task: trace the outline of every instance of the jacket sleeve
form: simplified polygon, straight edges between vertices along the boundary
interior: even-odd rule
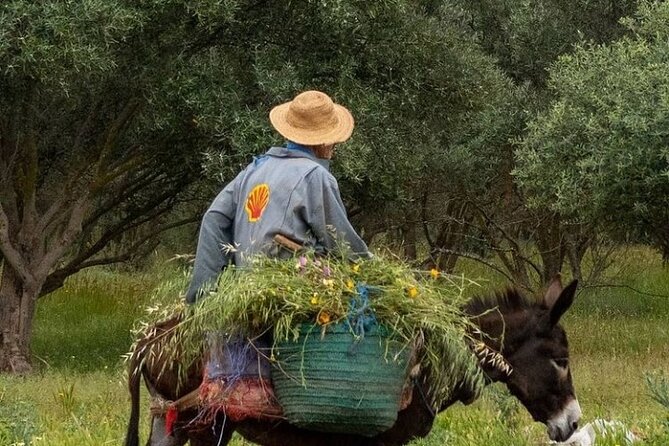
[[[371,257],[367,246],[349,222],[336,179],[324,169],[316,168],[305,177],[305,192],[306,197],[303,216],[319,243],[329,251],[335,251],[342,242],[349,248],[354,259]]]
[[[191,282],[186,294],[187,303],[193,303],[207,290],[215,286],[218,276],[230,261],[231,255],[226,252],[226,247],[232,245],[234,241],[233,234],[233,225],[237,202],[236,196],[239,182],[242,175],[241,172],[235,179],[224,188],[214,200],[204,215],[200,228],[195,260]]]

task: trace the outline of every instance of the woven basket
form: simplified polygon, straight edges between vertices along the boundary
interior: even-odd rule
[[[355,340],[347,323],[329,325],[325,334],[321,339],[321,327],[303,324],[300,328],[300,337],[297,342],[278,343],[278,366],[271,371],[276,396],[284,411],[284,415],[289,422],[299,427],[315,431],[373,436],[390,428],[397,418],[402,392],[407,376],[409,353],[399,342],[388,341],[386,329],[375,327],[368,331],[362,339]]]

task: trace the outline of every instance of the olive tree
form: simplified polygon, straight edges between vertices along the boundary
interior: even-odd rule
[[[472,115],[472,119],[456,142],[452,154],[460,153],[459,158],[453,158],[451,164],[459,166],[459,171],[451,177],[462,180],[457,184],[450,184],[449,203],[458,204],[445,211],[451,226],[460,234],[459,243],[442,250],[474,258],[497,270],[519,286],[535,289],[563,268],[564,261],[568,259],[575,276],[581,278],[580,263],[586,250],[598,249],[599,230],[596,222],[583,223],[569,220],[547,207],[528,207],[530,197],[527,190],[519,189],[512,172],[516,164],[515,147],[526,131],[527,124],[536,114],[550,106],[554,93],[547,87],[548,69],[560,55],[572,53],[575,45],[582,41],[607,42],[624,34],[627,29],[619,23],[619,18],[635,10],[636,0],[613,2],[608,0],[563,2],[552,0],[509,2],[482,1],[472,2],[444,2],[438,1],[420,1],[425,12],[434,16],[446,27],[454,27],[470,34],[484,52],[494,57],[501,72],[511,81],[502,93],[494,93],[486,97],[487,107]]]
[[[606,45],[582,45],[573,54],[562,57],[551,69],[550,88],[557,98],[550,108],[532,121],[528,133],[517,150],[517,179],[532,196],[533,205],[547,207],[574,221],[597,221],[605,223],[614,234],[653,242],[669,259],[669,151],[667,143],[669,135],[669,50],[666,44],[669,33],[669,6],[665,3],[644,3],[634,18],[624,21],[633,34]]]
[[[223,63],[205,63],[214,19],[222,26],[235,9],[233,4],[221,7],[218,2],[186,2],[89,0],[77,1],[40,1],[13,0],[0,4],[0,216],[0,249],[2,264],[0,284],[0,370],[21,373],[30,370],[30,337],[37,298],[61,286],[67,277],[87,267],[125,261],[154,247],[163,231],[197,219],[192,214],[176,219],[171,211],[189,197],[185,194],[199,175],[201,152],[219,139],[197,125],[198,104],[191,101],[194,90],[221,98],[229,78],[223,78],[218,84],[198,85],[199,79]]]

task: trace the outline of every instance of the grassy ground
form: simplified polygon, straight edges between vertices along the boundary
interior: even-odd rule
[[[171,267],[161,273],[125,274],[100,271],[83,274],[69,281],[65,287],[40,303],[35,327],[34,350],[38,372],[27,378],[0,377],[0,446],[17,445],[71,446],[121,444],[129,407],[125,387],[121,357],[131,343],[130,326],[142,315],[152,288],[169,273]],[[586,422],[599,418],[621,421],[648,444],[669,445],[669,412],[650,398],[644,382],[644,373],[656,370],[669,374],[669,297],[669,270],[662,267],[658,259],[644,251],[638,251],[628,258],[633,260],[618,272],[616,282],[651,294],[638,294],[625,287],[588,289],[579,295],[573,309],[565,316],[564,323],[570,338],[574,381]],[[532,421],[522,407],[499,386],[491,386],[479,401],[470,407],[455,406],[439,417],[435,428],[428,438],[414,442],[414,445],[433,446],[446,444],[462,446],[479,445],[545,445],[545,427]],[[598,445],[609,446],[625,444],[621,436],[598,440]],[[236,439],[236,446],[246,444],[240,439]]]

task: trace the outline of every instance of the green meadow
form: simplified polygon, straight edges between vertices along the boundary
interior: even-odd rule
[[[0,376],[0,445],[38,445],[53,446],[120,445],[123,441],[129,409],[122,356],[132,343],[131,328],[144,317],[146,307],[151,304],[151,290],[172,274],[180,274],[173,265],[157,262],[155,267],[145,273],[99,270],[82,273],[70,279],[65,287],[42,300],[38,306],[33,346],[37,370],[33,375],[23,378]],[[578,397],[583,410],[583,423],[601,419],[620,422],[640,440],[640,444],[669,445],[669,409],[652,399],[645,378],[649,372],[669,377],[669,271],[654,254],[642,249],[630,252],[612,271],[607,281],[618,286],[583,289],[563,322],[570,338],[573,376]],[[421,446],[454,445],[548,445],[544,427],[532,421],[523,408],[499,384],[488,388],[482,398],[469,407],[457,405],[440,415],[431,436],[412,443]],[[600,437],[596,444],[610,446],[626,444],[622,432]],[[482,293],[501,283],[497,278],[480,279]],[[145,397],[142,415],[142,437],[146,438],[148,426],[147,402]],[[469,276],[481,274],[472,266],[468,271]],[[248,444],[236,438],[235,446]]]

